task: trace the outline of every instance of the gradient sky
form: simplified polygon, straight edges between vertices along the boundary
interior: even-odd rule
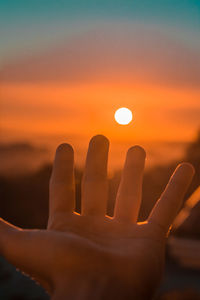
[[[86,30],[99,22],[104,22],[104,20],[113,21],[123,21],[138,22],[141,24],[153,24],[169,31],[173,34],[181,34],[182,38],[195,43],[195,39],[199,41],[200,19],[200,2],[193,0],[182,1],[172,0],[165,1],[131,0],[112,0],[90,1],[86,0],[72,1],[37,0],[33,1],[20,0],[16,1],[12,0],[8,1],[0,0],[0,7],[1,59],[5,59],[20,54],[33,49],[38,49],[73,34]]]
[[[178,142],[191,141],[200,125],[199,119],[200,113],[200,2],[192,0],[184,1],[130,1],[124,0],[102,1],[40,1],[0,1],[0,30],[1,42],[0,47],[1,113],[1,141],[27,140],[33,142],[57,143],[66,139],[83,149],[90,136],[96,133],[106,134],[117,145],[126,145],[142,142],[150,143],[154,141],[165,142]],[[116,125],[113,117],[115,110],[121,106],[126,106],[133,110],[133,123],[127,126]]]

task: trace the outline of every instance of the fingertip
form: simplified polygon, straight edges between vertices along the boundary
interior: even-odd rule
[[[191,163],[187,162],[183,162],[181,163],[177,166],[177,167],[175,171],[177,175],[179,175],[181,179],[185,180],[187,178],[191,178],[191,180],[194,175],[195,171],[194,167]]]
[[[90,145],[94,145],[92,144],[99,145],[104,145],[105,147],[109,147],[109,139],[105,136],[101,134],[99,134],[94,136],[93,136],[90,141]]]
[[[139,146],[140,145],[136,145],[131,147],[128,149],[127,155],[134,155],[135,158],[140,158],[141,160],[141,158],[145,159],[146,157],[146,152],[143,147]]]
[[[58,156],[62,155],[65,156],[66,154],[72,156],[74,155],[74,151],[72,146],[70,144],[66,143],[63,143],[59,145],[56,150],[56,155],[60,155]]]
[[[179,164],[178,167],[178,168],[186,170],[191,173],[194,174],[195,172],[194,166],[190,163],[188,162],[183,162]]]

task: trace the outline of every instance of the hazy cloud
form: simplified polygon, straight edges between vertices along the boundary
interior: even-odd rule
[[[195,49],[171,36],[156,29],[138,26],[119,26],[108,25],[91,30],[84,34],[69,39],[61,45],[57,45],[52,49],[47,49],[46,52],[28,58],[24,58],[4,66],[1,73],[1,80],[8,82],[72,82],[98,81],[103,82],[128,80],[132,82],[152,83],[164,85],[187,87],[199,88],[200,84],[200,53],[199,49]]]

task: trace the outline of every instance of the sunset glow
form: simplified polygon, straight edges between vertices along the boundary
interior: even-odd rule
[[[1,66],[0,119],[1,143],[25,142],[47,146],[52,152],[58,143],[69,142],[79,149],[78,156],[82,156],[87,147],[87,143],[91,136],[98,133],[106,135],[111,141],[116,159],[114,164],[118,163],[122,145],[126,148],[136,143],[149,144],[150,162],[161,156],[160,160],[174,159],[176,152],[174,142],[177,147],[177,158],[184,144],[193,140],[199,127],[200,101],[200,45],[198,37],[199,31],[196,24],[191,1],[185,8],[172,5],[177,13],[177,19],[170,19],[171,6],[156,3],[144,5],[140,1],[126,2],[117,9],[117,2],[108,5],[109,1],[94,2],[93,12],[86,3],[77,20],[74,8],[64,3],[49,0],[47,9],[38,2],[32,2],[34,9],[30,9],[27,1],[23,1],[23,10],[16,10],[16,16],[12,18],[12,24],[8,25],[10,18],[10,8],[6,1],[4,16],[1,20],[4,30],[2,36],[2,50],[0,54]],[[119,109],[123,107],[129,109],[124,115]],[[157,149],[154,142],[162,144],[162,150]],[[167,146],[173,147],[173,151],[163,152]],[[37,18],[44,21],[37,26],[35,22]],[[27,30],[21,31],[22,23]],[[173,23],[174,30],[169,29]],[[18,3],[13,1],[14,7]],[[103,11],[108,13],[107,18]]]

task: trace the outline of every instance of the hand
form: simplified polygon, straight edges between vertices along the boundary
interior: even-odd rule
[[[120,184],[116,199],[114,214],[113,218],[106,216],[107,196],[108,187],[107,178],[107,162],[109,142],[104,136],[99,135],[92,138],[89,145],[82,185],[82,211],[80,215],[74,211],[75,203],[75,194],[73,148],[67,144],[62,144],[57,148],[50,184],[50,198],[48,226],[46,230],[22,230],[0,219],[0,252],[6,259],[17,267],[37,280],[51,295],[54,300],[71,299],[150,299],[159,283],[163,270],[166,235],[182,203],[183,197],[193,176],[194,170],[190,164],[184,163],[178,166],[171,178],[167,186],[146,222],[137,223],[138,214],[141,201],[143,172],[145,161],[145,152],[140,146],[134,146],[128,150]]]

